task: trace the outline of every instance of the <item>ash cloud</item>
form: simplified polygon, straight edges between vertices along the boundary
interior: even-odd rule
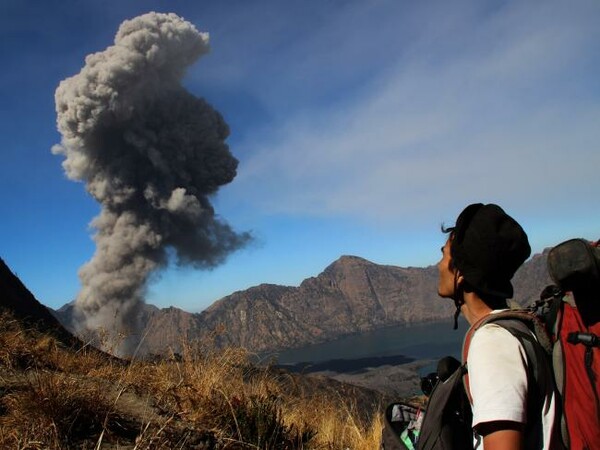
[[[149,278],[168,263],[168,251],[174,254],[178,263],[203,268],[211,268],[223,262],[229,253],[241,247],[251,239],[249,233],[237,233],[224,221],[217,218],[209,197],[235,178],[238,163],[225,142],[230,130],[221,115],[205,101],[192,95],[182,87],[181,80],[187,67],[208,51],[208,35],[174,14],[149,13],[123,22],[116,35],[114,44],[103,51],[88,56],[80,73],[61,82],[55,93],[58,129],[62,136],[61,144],[53,147],[52,152],[66,157],[62,164],[69,179],[84,181],[87,191],[101,204],[101,212],[92,222],[96,250],[93,258],[81,268],[79,274],[82,286],[75,303],[78,331],[83,332],[103,328],[109,332],[133,335],[139,332],[138,314]],[[121,353],[127,353],[131,348],[121,348]],[[127,347],[136,341],[132,337]]]

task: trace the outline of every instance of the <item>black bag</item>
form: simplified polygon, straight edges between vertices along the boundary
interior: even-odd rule
[[[472,419],[472,412],[464,389],[463,378],[467,368],[461,364],[447,379],[441,378],[434,388],[429,399],[425,416],[423,420],[417,445],[417,450],[467,450],[473,448],[473,435],[471,427]]]
[[[389,450],[431,450],[435,449],[450,450],[467,450],[472,448],[473,435],[471,428],[472,416],[462,379],[466,369],[459,361],[451,357],[447,357],[440,360],[437,367],[437,373],[433,373],[422,379],[422,390],[429,398],[426,411],[401,403],[394,403],[388,406],[385,413],[384,429],[382,436],[382,449]],[[425,389],[425,385],[429,386],[432,381],[436,382],[433,389]]]

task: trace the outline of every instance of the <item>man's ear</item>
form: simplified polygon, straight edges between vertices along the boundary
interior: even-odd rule
[[[456,285],[457,287],[461,287],[464,281],[464,278],[458,269],[457,268],[456,277]]]

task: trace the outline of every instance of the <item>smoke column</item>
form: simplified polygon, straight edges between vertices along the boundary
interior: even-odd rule
[[[123,22],[116,35],[114,44],[103,51],[88,56],[80,73],[61,82],[55,93],[58,129],[62,136],[61,144],[53,146],[52,153],[64,155],[63,168],[70,179],[84,181],[87,191],[101,204],[101,212],[92,222],[96,251],[92,258],[78,271],[82,286],[75,303],[76,328],[81,332],[103,328],[110,332],[139,333],[137,318],[149,277],[167,264],[169,252],[174,255],[178,263],[203,268],[210,268],[222,263],[228,254],[244,245],[250,238],[248,233],[235,233],[228,224],[216,217],[209,198],[219,187],[232,181],[236,174],[237,162],[225,142],[230,130],[221,115],[202,99],[194,97],[182,87],[181,80],[187,67],[208,51],[208,35],[174,14],[149,13]],[[121,353],[127,353],[131,348],[122,348]]]

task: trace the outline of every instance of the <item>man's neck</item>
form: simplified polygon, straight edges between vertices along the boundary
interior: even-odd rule
[[[473,292],[464,292],[464,303],[461,307],[461,312],[469,324],[472,325],[482,318],[489,314],[492,310],[478,295]]]

